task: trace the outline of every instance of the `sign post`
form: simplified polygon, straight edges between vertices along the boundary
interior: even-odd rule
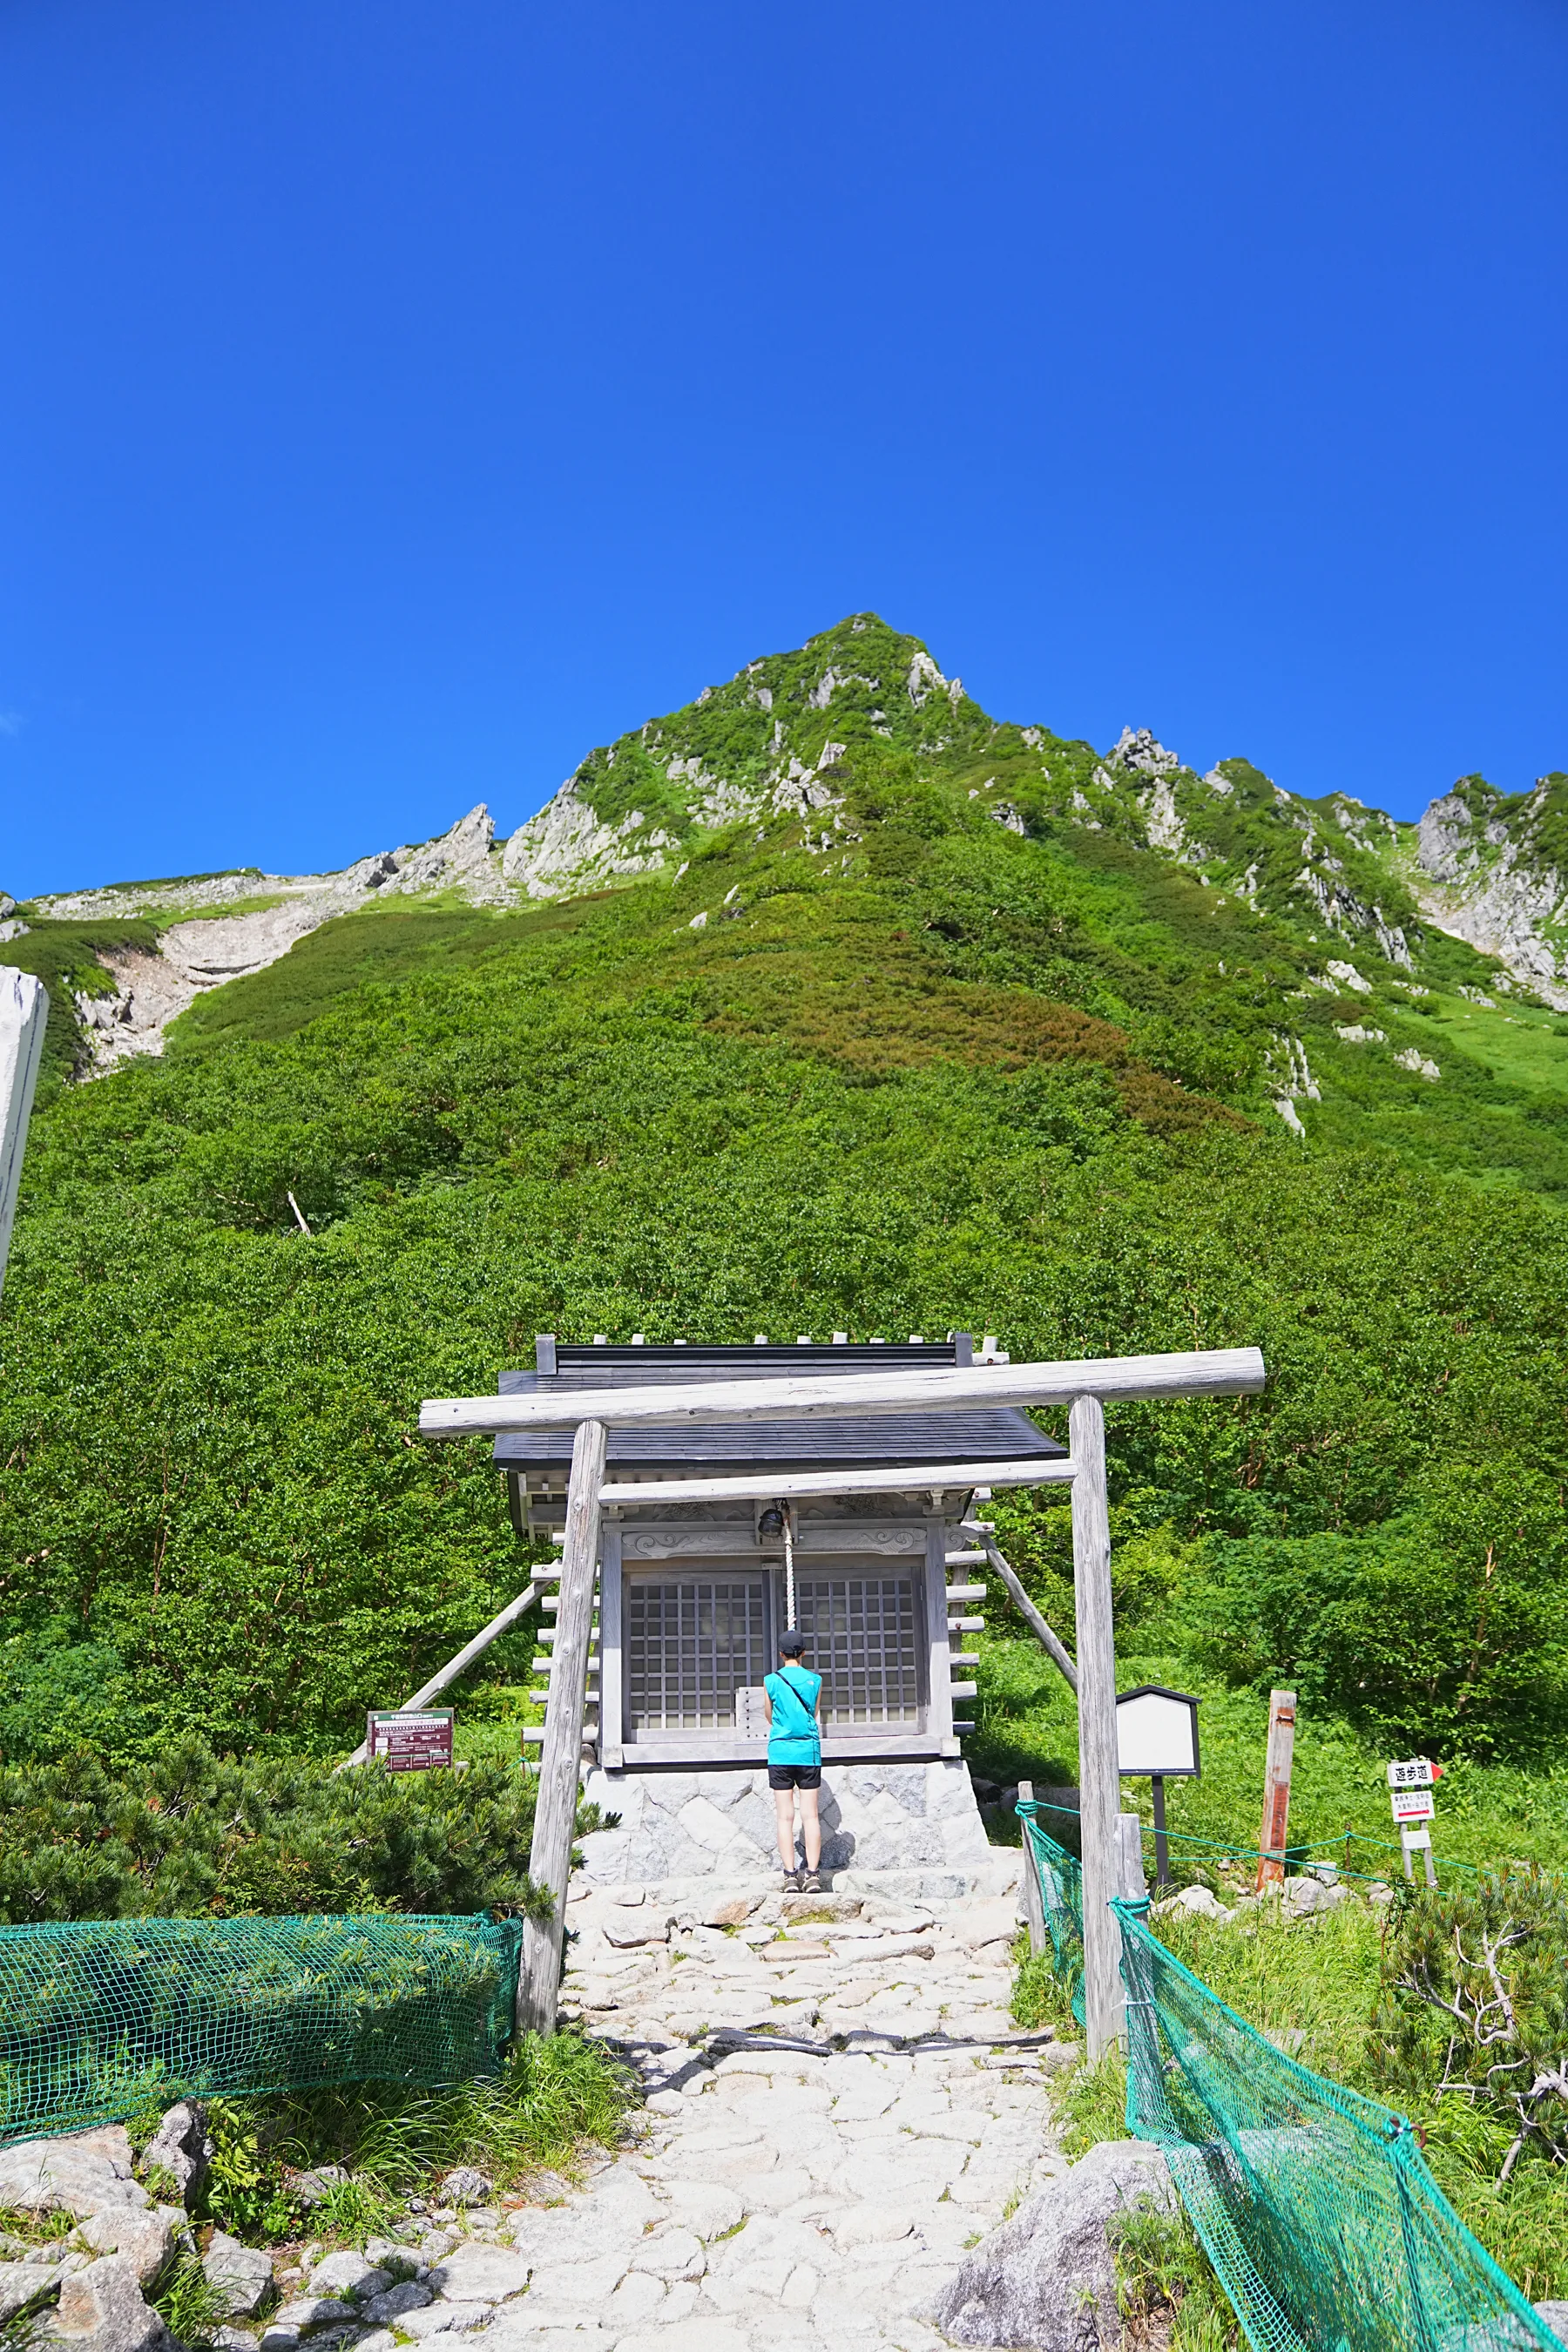
[[[1145,1685],[1117,1696],[1116,1710],[1119,1771],[1121,1777],[1150,1776],[1152,1788],[1157,1889],[1170,1885],[1163,1781],[1169,1777],[1200,1777],[1196,1710],[1198,1698],[1159,1686]]]
[[[1435,1816],[1434,1784],[1443,1769],[1425,1758],[1389,1762],[1387,1774],[1394,1819],[1400,1831],[1404,1872],[1407,1882],[1414,1882],[1413,1854],[1419,1851],[1423,1856],[1426,1885],[1436,1888],[1436,1882],[1429,1824]]]

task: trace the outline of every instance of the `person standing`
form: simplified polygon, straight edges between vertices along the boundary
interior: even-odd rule
[[[774,1797],[778,1849],[785,1890],[820,1891],[821,1830],[819,1811],[821,1780],[820,1676],[804,1667],[805,1636],[792,1629],[780,1639],[780,1668],[763,1678],[764,1707],[768,1728],[767,1756],[769,1784]],[[798,1791],[805,1867],[803,1874],[795,1864],[795,1803]]]

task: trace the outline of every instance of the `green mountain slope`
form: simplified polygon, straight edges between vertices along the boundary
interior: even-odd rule
[[[200,997],[170,1031],[167,1054],[57,1095],[37,1118],[0,1325],[0,1555],[5,1639],[0,1749],[138,1746],[192,1724],[227,1742],[329,1747],[419,1680],[516,1588],[521,1559],[482,1447],[427,1449],[413,1435],[419,1396],[489,1387],[540,1330],[658,1338],[991,1329],[1019,1355],[1258,1342],[1274,1375],[1262,1401],[1122,1412],[1112,1426],[1123,1634],[1248,1686],[1279,1674],[1374,1737],[1506,1754],[1555,1736],[1568,1708],[1562,1484],[1568,1464],[1563,1324],[1568,1037],[1475,949],[1435,930],[1400,882],[1401,836],[1347,802],[1309,816],[1239,761],[1197,779],[1141,737],[1110,754],[989,719],[920,646],[864,614],[600,751],[504,854],[512,905],[378,903],[321,923],[265,970]],[[1061,1514],[1010,1506],[1010,1540],[1063,1616]],[[530,1635],[464,1696],[467,1715],[504,1713]]]

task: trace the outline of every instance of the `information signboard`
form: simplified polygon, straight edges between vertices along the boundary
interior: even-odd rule
[[[1429,1789],[1395,1790],[1392,1794],[1391,1803],[1394,1818],[1396,1823],[1426,1822],[1435,1817],[1435,1801]]]
[[[1441,1768],[1426,1759],[1414,1759],[1402,1761],[1391,1761],[1387,1767],[1387,1782],[1391,1790],[1430,1788],[1441,1775]]]
[[[419,1770],[453,1765],[453,1710],[441,1710],[372,1712],[367,1717],[366,1744],[369,1760],[383,1760],[392,1771]]]

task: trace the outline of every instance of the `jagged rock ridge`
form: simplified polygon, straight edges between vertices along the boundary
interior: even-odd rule
[[[752,829],[760,840],[782,824],[813,855],[847,861],[861,835],[846,796],[849,778],[899,760],[942,775],[1016,835],[1107,835],[1186,870],[1205,887],[1288,922],[1326,949],[1339,943],[1407,974],[1423,923],[1464,940],[1502,967],[1495,984],[1568,1005],[1568,777],[1553,776],[1512,800],[1472,776],[1436,801],[1415,827],[1339,793],[1313,801],[1286,791],[1245,760],[1225,760],[1200,776],[1145,728],[1127,728],[1108,753],[1038,727],[992,721],[919,641],[860,613],[792,652],[758,658],[685,707],[592,751],[541,812],[500,845],[482,803],[432,842],[375,853],[332,875],[239,873],[52,895],[20,911],[0,900],[0,936],[17,936],[35,921],[152,915],[161,925],[156,947],[102,950],[114,992],[77,1000],[98,1070],[162,1047],[166,1024],[205,991],[266,967],[322,922],[391,898],[443,894],[500,909],[682,870],[700,842],[716,831]],[[1293,1105],[1316,1094],[1299,1041],[1280,1037],[1279,1108],[1294,1126]],[[1354,965],[1325,956],[1324,987]]]

